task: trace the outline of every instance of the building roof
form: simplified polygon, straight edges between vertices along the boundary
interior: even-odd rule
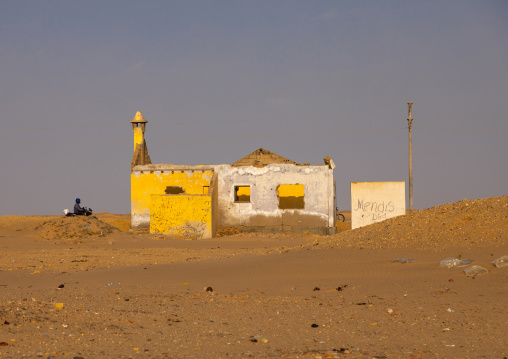
[[[144,118],[142,113],[140,112],[142,111],[137,111],[133,119],[133,120],[129,121],[132,123],[147,123],[147,122]]]
[[[267,165],[276,163],[285,164],[289,164],[300,165],[286,158],[262,148],[260,148],[246,156],[231,165],[236,167],[241,166],[246,166],[263,167]]]

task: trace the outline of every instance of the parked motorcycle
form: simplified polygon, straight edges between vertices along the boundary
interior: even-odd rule
[[[93,212],[91,208],[83,207],[83,208],[85,211],[86,212],[82,215],[89,216],[93,214]],[[71,212],[67,209],[63,209],[65,210],[63,212],[65,216],[76,216],[78,215]]]

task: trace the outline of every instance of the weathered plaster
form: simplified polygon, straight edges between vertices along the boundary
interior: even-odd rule
[[[251,227],[266,227],[281,226],[290,231],[290,227],[329,227],[331,232],[334,226],[333,179],[333,171],[327,165],[319,166],[299,166],[291,164],[271,164],[264,167],[233,167],[229,165],[219,165],[215,167],[219,178],[219,227],[236,227],[240,226]],[[280,209],[277,189],[279,185],[293,185],[299,184],[304,186],[304,197],[305,205],[304,209]],[[251,203],[234,203],[234,187],[239,185],[249,185],[251,189]]]
[[[211,189],[216,192],[211,197],[215,202],[213,211],[216,215],[214,219],[214,228],[237,227],[271,231],[275,228],[279,231],[291,231],[308,230],[315,233],[333,233],[335,212],[333,170],[327,165],[317,166],[305,166],[290,164],[272,164],[262,167],[247,166],[243,167],[234,167],[230,165],[206,165],[188,166],[165,164],[152,164],[135,167],[131,176],[132,186],[132,227],[150,226],[150,194],[165,194],[166,186],[179,186],[185,189],[186,194],[203,194],[203,186],[210,185],[213,172],[217,178]],[[303,186],[304,201],[305,205],[303,209],[279,209],[279,185],[301,185],[287,188],[294,188],[294,196],[301,196],[301,186]],[[250,186],[250,202],[235,202],[235,186]],[[291,196],[291,190],[281,195]]]
[[[206,195],[151,195],[150,210],[150,233],[167,234],[176,234],[193,239],[212,238],[213,234],[212,215],[212,200],[210,196]]]
[[[133,229],[140,229],[150,227],[150,220],[151,194],[157,194],[162,195],[167,193],[165,191],[168,186],[173,186],[182,187],[186,194],[191,195],[196,194],[203,195],[203,187],[210,186],[210,182],[213,174],[211,170],[185,170],[181,169],[172,171],[156,170],[141,171],[137,168],[151,166],[153,165],[146,165],[144,166],[136,166],[131,174],[131,225]]]
[[[136,149],[136,145],[141,144],[142,144],[144,139],[144,135],[141,127],[136,127],[133,129],[134,139],[134,152]]]

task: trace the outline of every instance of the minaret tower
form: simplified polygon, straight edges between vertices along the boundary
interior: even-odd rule
[[[147,121],[145,120],[141,111],[137,111],[134,117],[130,122],[132,123],[134,136],[134,152],[136,149],[136,145],[138,144],[142,144],[144,140],[144,134],[146,127],[146,125]]]
[[[135,166],[140,165],[151,164],[151,162],[144,137],[144,133],[146,128],[147,121],[145,120],[141,111],[137,111],[132,121],[131,122],[133,127],[134,143],[134,154],[131,163],[131,171]]]

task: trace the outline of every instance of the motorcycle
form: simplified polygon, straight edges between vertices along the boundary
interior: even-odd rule
[[[89,216],[93,214],[93,212],[91,208],[84,207],[82,208],[86,211],[81,215]],[[64,209],[63,213],[64,213],[65,216],[73,217],[74,216],[78,216],[78,214],[73,213],[68,210],[69,209]]]

